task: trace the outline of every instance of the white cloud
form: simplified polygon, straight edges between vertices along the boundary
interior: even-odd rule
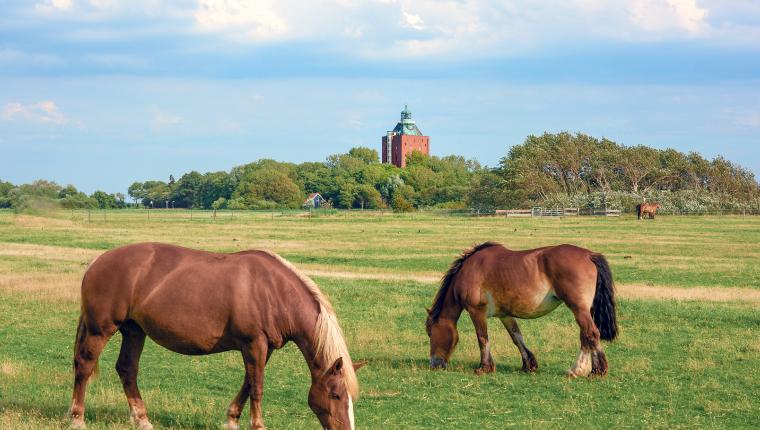
[[[195,14],[195,18],[198,25],[202,30],[211,31],[221,31],[228,32],[237,38],[253,41],[261,41],[276,40],[286,38],[290,32],[290,27],[284,18],[280,16],[275,6],[279,2],[264,0],[251,1],[247,0],[200,0],[198,8]]]
[[[674,29],[684,30],[691,34],[697,34],[704,30],[706,26],[707,9],[699,7],[696,0],[633,0],[629,6],[632,22],[644,30],[652,32],[668,31]]]
[[[73,0],[47,0],[35,4],[35,10],[47,14],[49,14],[61,11],[70,11],[74,5]]]
[[[90,4],[96,7],[102,8],[105,7],[109,7],[113,5],[118,1],[116,0],[89,0]]]
[[[23,120],[36,123],[64,125],[70,123],[70,119],[60,112],[55,102],[48,100],[36,103],[28,104],[24,104],[16,102],[7,103],[4,108],[2,116],[3,120],[10,121]]]
[[[152,109],[151,114],[152,112],[151,126],[153,130],[157,131],[163,129],[167,127],[174,126],[185,123],[185,119],[183,117],[173,114],[165,112],[159,109]]]
[[[84,38],[127,37],[123,33],[185,38],[188,26],[205,38],[192,49],[214,49],[235,50],[238,45],[301,42],[353,56],[377,59],[412,57],[462,58],[497,57],[552,47],[572,47],[599,42],[607,44],[621,41],[628,43],[698,39],[715,45],[751,47],[757,49],[757,38],[760,34],[760,7],[755,0],[514,0],[508,2],[497,0],[311,0],[307,2],[297,0],[38,0],[37,8],[45,11],[43,18],[93,22],[118,22],[120,18],[142,18],[146,25],[137,28],[118,26],[79,27],[70,29],[67,36]]]
[[[403,15],[404,21],[403,19],[402,25],[417,30],[424,30],[425,27],[424,22],[420,16],[415,14],[410,13],[403,9],[401,11]]]
[[[428,57],[452,55],[479,56],[507,55],[545,45],[561,45],[570,42],[582,43],[587,40],[654,40],[702,35],[709,29],[707,8],[699,5],[696,0],[621,0],[614,2],[599,0],[520,0],[508,3],[489,0],[370,0],[362,2],[347,0],[313,0],[307,3],[293,0],[199,0],[194,16],[198,28],[203,31],[217,32],[241,43],[269,43],[287,40],[330,43],[337,49],[347,50],[366,58]]]

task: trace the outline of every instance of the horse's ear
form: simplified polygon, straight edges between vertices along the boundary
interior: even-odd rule
[[[343,359],[342,357],[338,357],[327,372],[325,373],[333,375],[338,375],[341,373],[343,366]]]
[[[367,361],[362,361],[358,362],[354,362],[353,365],[354,371],[358,371],[361,368],[367,364]]]
[[[431,315],[431,309],[426,307],[425,306],[426,313],[427,311],[428,316]]]

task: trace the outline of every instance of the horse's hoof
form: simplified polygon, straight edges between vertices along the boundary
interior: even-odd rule
[[[534,359],[536,358],[531,357],[528,362],[524,361],[523,362],[522,371],[528,373],[534,373],[538,369],[538,365],[536,360]]]
[[[146,419],[142,419],[144,420],[132,420],[133,427],[137,430],[154,430],[154,428],[150,421]]]
[[[86,429],[86,425],[83,418],[73,418],[71,421],[69,428],[73,430],[82,430]]]
[[[575,379],[579,376],[571,369],[565,372],[567,373],[565,374],[568,379]]]
[[[225,430],[240,430],[240,426],[239,425],[237,422],[229,421],[224,424],[223,424],[222,428]]]
[[[492,373],[495,371],[495,367],[496,366],[493,365],[489,366],[482,366],[474,370],[475,375],[482,375],[490,373]]]

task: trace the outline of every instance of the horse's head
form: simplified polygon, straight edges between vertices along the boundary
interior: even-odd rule
[[[344,380],[343,365],[343,358],[339,357],[326,372],[313,381],[310,389],[308,402],[310,407],[317,416],[323,428],[330,430],[354,430],[353,399],[348,391]],[[358,370],[364,364],[354,364],[354,369]]]
[[[655,203],[654,205],[654,209],[658,209],[662,207],[662,205],[658,203]]]
[[[427,333],[430,339],[430,365],[432,369],[446,368],[448,361],[456,346],[458,341],[458,334],[455,321],[445,318],[434,318],[429,310],[426,325]]]

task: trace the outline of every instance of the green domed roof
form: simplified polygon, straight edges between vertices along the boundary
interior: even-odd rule
[[[421,136],[423,135],[417,126],[412,118],[412,114],[409,110],[406,104],[404,109],[401,113],[401,119],[392,132],[396,134],[407,135]]]

